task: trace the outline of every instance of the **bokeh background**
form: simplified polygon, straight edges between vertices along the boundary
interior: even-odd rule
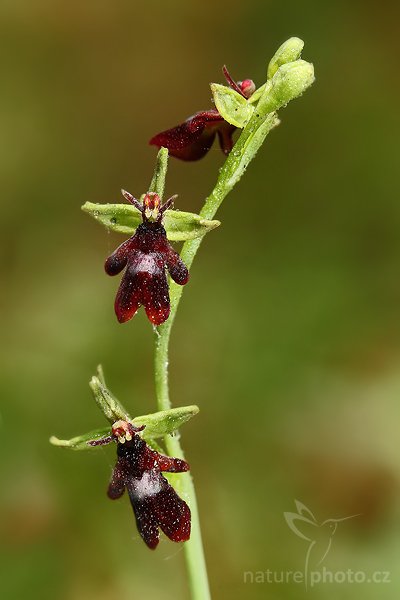
[[[199,404],[201,412],[181,433],[197,487],[211,584],[215,597],[240,598],[398,598],[400,539],[400,327],[400,271],[398,9],[395,3],[290,1],[247,0],[175,2],[4,0],[0,8],[1,117],[1,315],[1,596],[6,600],[28,597],[41,600],[188,599],[182,548],[164,540],[154,554],[139,540],[127,498],[112,504],[105,495],[116,449],[78,454],[49,447],[50,434],[69,437],[104,424],[86,384],[101,361],[111,390],[137,415],[155,409],[152,375],[152,331],[142,312],[124,327],[117,324],[112,308],[117,281],[103,275],[103,260],[123,238],[105,231],[79,210],[83,202],[117,202],[121,186],[137,195],[147,190],[156,153],[146,140],[210,104],[209,81],[222,81],[220,67],[226,62],[236,79],[251,77],[261,85],[268,61],[282,41],[294,34],[306,40],[303,56],[315,64],[317,81],[308,93],[279,114],[282,120],[218,214],[223,226],[209,234],[196,260],[173,333],[171,359],[172,398],[175,404]],[[322,520],[360,514],[339,525],[324,564],[329,571],[390,571],[391,584],[324,584],[307,591],[299,584],[244,583],[244,572],[303,570],[307,543],[288,528],[283,512],[294,511],[297,498]],[[189,164],[171,160],[167,184],[168,194],[179,193],[180,209],[198,211],[215,181],[224,157],[216,147],[201,162]]]

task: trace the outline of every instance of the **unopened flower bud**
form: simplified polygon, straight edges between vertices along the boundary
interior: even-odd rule
[[[259,102],[268,105],[263,107],[266,112],[273,112],[284,106],[290,101],[299,96],[314,82],[314,69],[312,64],[300,59],[293,62],[287,63],[279,67],[271,81],[271,87],[268,92]],[[261,110],[260,104],[257,110]]]
[[[272,78],[280,66],[285,64],[291,62],[295,61],[300,58],[304,46],[304,42],[300,39],[296,37],[292,37],[286,41],[280,46],[271,60],[268,67],[267,74],[268,79]]]
[[[254,81],[250,79],[246,79],[238,82],[238,85],[241,91],[246,99],[250,98],[255,91],[256,87]]]

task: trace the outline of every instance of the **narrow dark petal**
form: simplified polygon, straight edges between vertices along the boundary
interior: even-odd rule
[[[125,190],[121,188],[121,192],[124,198],[129,202],[136,208],[141,212],[143,211],[143,206],[141,202],[137,200],[134,196]]]
[[[224,122],[217,110],[213,109],[197,113],[181,124],[171,129],[162,132],[153,137],[149,143],[152,145],[167,147],[171,155],[182,160],[191,161],[197,160],[203,157],[210,149],[215,138],[216,130],[220,123]]]
[[[165,271],[164,269],[158,273],[147,276],[142,285],[142,300],[148,319],[155,325],[159,325],[166,321],[170,312],[170,302],[168,285]]]
[[[166,456],[156,452],[156,463],[160,471],[168,472],[172,472],[179,473],[188,471],[190,468],[189,464],[185,460]]]
[[[130,251],[134,249],[136,241],[133,236],[127,240],[120,245],[107,259],[104,266],[105,270],[108,275],[113,276],[121,272],[127,263],[128,256]]]
[[[126,461],[119,459],[113,471],[110,483],[108,489],[107,494],[110,499],[116,499],[120,498],[123,494],[125,490],[125,483],[127,471],[126,468]]]
[[[180,285],[184,285],[188,282],[189,276],[189,271],[177,252],[168,243],[167,266],[168,270],[171,277],[176,283]]]
[[[191,522],[191,515],[190,510],[185,501],[180,498],[169,483],[157,495],[153,497],[153,509],[158,523],[163,532],[173,541],[177,542],[186,541],[190,538]]]
[[[88,441],[87,444],[94,447],[98,446],[107,445],[114,441],[114,439],[112,435]]]
[[[159,212],[161,216],[168,210],[173,208],[175,199],[178,197],[178,194],[176,194],[174,195],[164,202],[159,211]]]
[[[121,281],[116,297],[114,306],[116,315],[119,322],[122,323],[131,319],[136,313],[141,303],[141,282],[139,277],[128,268],[125,273]]]
[[[141,460],[141,464],[144,470],[150,470],[155,468],[161,471],[170,472],[185,472],[189,470],[190,466],[185,460],[164,455],[152,449],[146,445],[146,447],[142,453]]]
[[[245,97],[245,96],[240,86],[234,81],[229,72],[225,64],[222,69],[224,75],[226,80],[230,87],[242,96]]]

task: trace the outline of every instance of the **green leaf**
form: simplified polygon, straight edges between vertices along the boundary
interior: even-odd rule
[[[271,60],[268,67],[267,73],[268,79],[272,78],[280,66],[287,63],[295,61],[300,58],[304,45],[304,43],[301,39],[296,37],[291,37],[280,46]]]
[[[215,105],[218,111],[225,121],[239,128],[243,128],[250,118],[254,110],[254,107],[248,103],[247,99],[234,90],[226,86],[214,83],[210,85]]]
[[[142,217],[140,213],[134,206],[126,204],[98,204],[87,202],[82,206],[82,210],[94,218],[108,229],[122,234],[133,235],[136,229],[142,221]],[[163,224],[166,230],[168,239],[172,241],[183,241],[200,237],[220,225],[220,221],[216,220],[207,220],[196,214],[187,212],[172,210],[167,210],[163,219]]]
[[[179,407],[142,416],[136,417],[131,421],[135,426],[146,425],[146,427],[142,433],[142,437],[147,440],[162,437],[169,434],[172,434],[195,415],[199,412],[199,408],[194,405],[191,406]]]
[[[49,442],[53,445],[60,447],[67,448],[79,451],[80,450],[88,450],[97,448],[99,446],[90,446],[88,443],[89,441],[101,438],[110,435],[110,426],[105,428],[97,429],[82,435],[78,436],[68,440],[63,440],[58,438],[54,436],[51,436]]]

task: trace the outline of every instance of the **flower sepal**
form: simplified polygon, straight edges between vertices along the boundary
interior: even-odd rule
[[[135,417],[132,421],[133,425],[137,427],[146,426],[140,436],[147,441],[160,438],[169,435],[174,435],[180,427],[188,421],[200,411],[197,405],[191,405],[189,406],[177,407],[163,411],[160,411],[146,415]]]
[[[110,431],[110,427],[99,428],[86,433],[67,440],[59,438],[55,436],[51,436],[49,440],[52,445],[64,448],[67,448],[78,451],[91,449],[97,446],[89,443],[90,442],[100,440],[104,438],[109,435]]]
[[[130,420],[130,416],[126,410],[122,405],[108,389],[106,385],[103,371],[101,364],[97,368],[97,375],[93,376],[89,383],[89,387],[91,388],[95,402],[111,425],[118,420]]]
[[[142,217],[141,213],[135,206],[127,204],[100,204],[87,202],[82,206],[82,210],[91,216],[103,225],[109,230],[119,233],[133,235],[138,227],[142,222]],[[167,238],[172,241],[184,241],[202,236],[220,225],[220,221],[203,219],[200,215],[193,213],[169,209],[165,213],[163,220],[163,225],[166,231]]]
[[[254,111],[254,106],[250,104],[248,99],[230,87],[215,83],[210,85],[215,105],[218,111],[225,121],[238,128],[243,128],[247,123]]]

